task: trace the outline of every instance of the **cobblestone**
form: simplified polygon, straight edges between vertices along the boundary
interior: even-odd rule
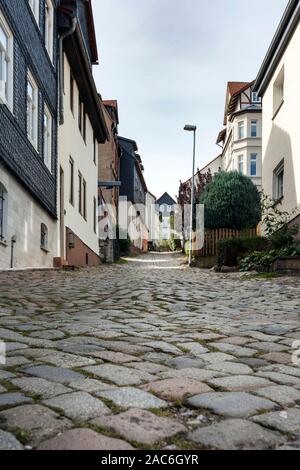
[[[157,449],[174,448],[174,438],[178,449],[190,448],[243,449],[293,448],[299,433],[300,367],[292,363],[293,342],[299,340],[300,286],[293,278],[255,279],[237,274],[219,274],[197,269],[189,270],[180,254],[148,254],[130,259],[124,264],[68,272],[0,273],[0,340],[6,342],[7,364],[0,367],[0,448],[22,448],[23,442],[35,448],[48,449],[131,449],[138,444]],[[108,437],[112,432],[122,439]]]

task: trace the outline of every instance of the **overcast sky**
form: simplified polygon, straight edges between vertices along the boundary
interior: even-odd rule
[[[238,0],[93,0],[100,64],[94,70],[97,86],[104,99],[117,99],[119,104],[120,125],[119,135],[136,140],[145,166],[145,177],[149,190],[158,197],[167,190],[173,198],[178,193],[179,179],[187,180],[192,174],[192,135],[182,130],[185,124],[189,123],[198,125],[197,158],[196,165],[200,168],[217,155],[219,148],[215,144],[217,134],[221,130],[227,81],[250,81],[254,79],[287,4],[289,0],[253,0],[249,2]]]

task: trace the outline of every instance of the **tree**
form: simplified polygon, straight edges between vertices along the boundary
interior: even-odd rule
[[[221,172],[215,176],[212,182],[207,185],[203,193],[200,197],[200,203],[204,204],[205,208],[205,226],[210,229],[225,228],[241,230],[249,228],[255,228],[261,219],[261,204],[259,191],[249,178],[237,172]]]

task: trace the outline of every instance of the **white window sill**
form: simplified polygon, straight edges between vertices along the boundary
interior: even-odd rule
[[[47,248],[41,246],[41,248],[40,246],[41,250],[47,254],[51,253],[50,252]]]
[[[9,246],[8,245],[6,241],[4,240],[0,240],[0,245],[4,246],[5,247]]]

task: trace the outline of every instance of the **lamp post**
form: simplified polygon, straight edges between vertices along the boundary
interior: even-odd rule
[[[191,268],[192,264],[192,250],[193,228],[193,224],[194,204],[195,182],[195,165],[196,143],[196,135],[197,127],[194,125],[185,125],[184,130],[189,132],[193,132],[194,139],[193,146],[193,160],[192,181],[191,202],[191,207],[190,228],[190,241],[189,260],[189,265]]]

